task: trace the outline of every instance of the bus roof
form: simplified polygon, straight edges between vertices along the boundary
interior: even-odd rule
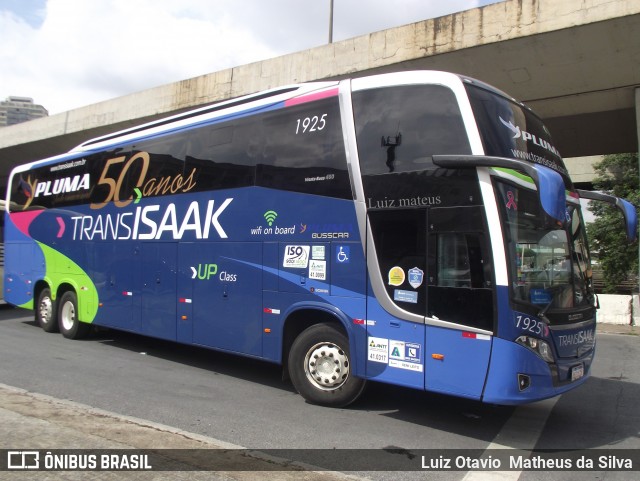
[[[86,154],[127,143],[170,132],[192,127],[196,125],[229,116],[245,115],[252,112],[256,112],[280,103],[284,108],[286,102],[298,98],[303,98],[321,91],[337,87],[338,81],[329,82],[312,82],[280,87],[228,100],[198,108],[102,136],[90,139],[64,153],[16,166],[11,170],[10,179],[16,172],[24,172],[37,167],[62,161],[80,158]]]
[[[117,144],[188,127],[203,122],[231,115],[236,115],[251,112],[295,97],[306,95],[311,92],[336,86],[338,82],[313,82],[310,83],[281,87],[201,107],[178,114],[88,140],[70,150],[69,153],[92,151]]]

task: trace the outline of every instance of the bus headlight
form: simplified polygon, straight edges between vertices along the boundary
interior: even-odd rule
[[[550,345],[546,342],[537,338],[526,336],[521,336],[516,339],[516,342],[528,348],[533,351],[538,355],[544,360],[549,363],[553,363],[554,359]]]

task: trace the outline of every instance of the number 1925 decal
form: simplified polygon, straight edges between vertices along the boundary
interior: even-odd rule
[[[328,114],[325,113],[320,116],[315,115],[311,117],[306,117],[302,119],[301,118],[297,119],[296,131],[296,135],[301,134],[314,132],[318,131],[322,131],[326,126],[326,118]]]
[[[516,318],[516,327],[534,334],[545,336],[549,336],[549,331],[548,326],[544,323],[535,319],[531,318],[527,316],[517,315]]]

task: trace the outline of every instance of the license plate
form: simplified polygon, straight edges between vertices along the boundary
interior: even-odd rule
[[[580,364],[582,365],[575,366],[572,368],[571,373],[571,381],[575,381],[583,377],[584,375],[584,365]]]

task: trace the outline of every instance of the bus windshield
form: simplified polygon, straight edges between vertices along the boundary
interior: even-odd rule
[[[485,151],[485,155],[518,159],[542,165],[558,172],[568,181],[568,172],[558,150],[554,146],[550,133],[539,117],[527,108],[486,85],[465,84]]]
[[[567,208],[567,220],[565,228],[549,222],[541,208],[537,192],[531,189],[528,179],[513,172],[506,171],[502,173],[510,182],[496,181],[496,189],[506,238],[512,300],[522,304],[528,304],[534,313],[565,309],[586,308],[594,305],[585,229],[579,205],[568,203]],[[527,108],[488,86],[475,82],[466,85],[486,155],[518,159],[549,167],[562,175],[569,190],[571,185],[562,159],[542,121]]]
[[[516,301],[536,306],[538,310],[575,308],[593,306],[593,293],[591,287],[591,274],[585,232],[579,206],[568,204],[568,214],[571,219],[566,229],[559,227],[551,227],[543,221],[536,192],[510,183],[499,181],[496,186],[506,239],[507,247],[508,266],[510,273],[512,298]]]

